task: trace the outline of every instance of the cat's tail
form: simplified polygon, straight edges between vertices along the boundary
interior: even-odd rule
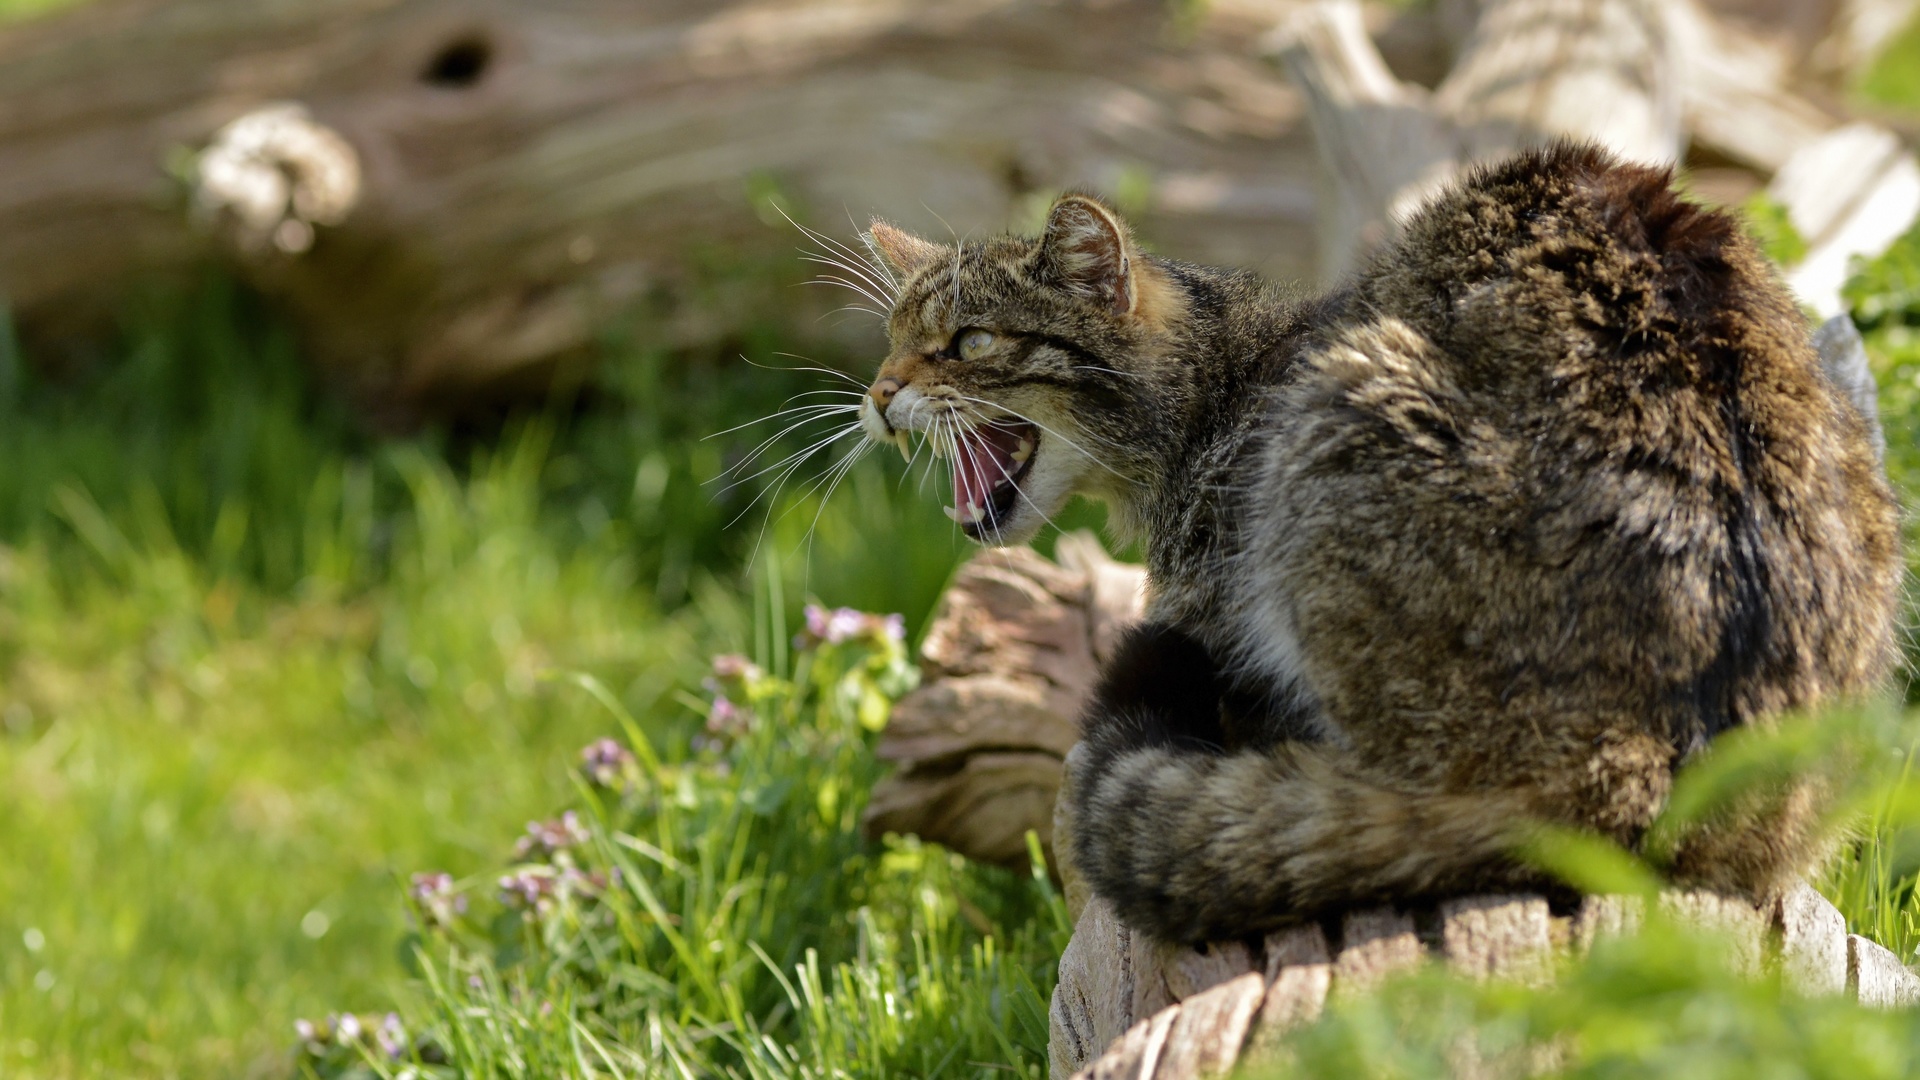
[[[1511,857],[1538,809],[1526,791],[1427,793],[1399,790],[1369,779],[1331,746],[1286,743],[1262,752],[1198,753],[1168,745],[1136,747],[1114,753],[1096,744],[1075,752],[1073,857],[1077,868],[1128,924],[1169,941],[1194,942],[1263,932],[1291,918],[1358,903],[1523,887],[1541,877]]]

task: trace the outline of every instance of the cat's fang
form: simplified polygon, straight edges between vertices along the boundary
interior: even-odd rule
[[[900,451],[904,460],[911,462],[912,456],[908,433],[905,429],[896,429],[893,433],[893,441]]]
[[[971,522],[977,524],[984,520],[985,514],[985,508],[983,504],[977,503],[971,503],[968,507],[968,517]]]
[[[957,508],[950,506],[941,506],[942,512],[952,521],[957,524],[963,522],[964,516]]]
[[[1022,438],[1010,456],[1012,461],[1017,464],[1026,462],[1034,450],[1034,442],[1030,439]]]

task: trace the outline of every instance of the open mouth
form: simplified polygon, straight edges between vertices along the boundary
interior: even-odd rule
[[[951,447],[954,505],[943,510],[971,538],[977,540],[996,534],[1022,495],[1018,485],[1032,468],[1039,439],[1038,429],[1032,424],[1006,420],[973,425],[956,432]]]

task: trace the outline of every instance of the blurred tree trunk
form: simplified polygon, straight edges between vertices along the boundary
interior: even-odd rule
[[[879,346],[871,323],[817,319],[850,299],[829,289],[789,289],[812,269],[793,250],[809,242],[775,208],[848,243],[872,213],[936,235],[1034,225],[1044,201],[1064,186],[1093,186],[1117,197],[1164,252],[1310,278],[1321,245],[1333,267],[1387,198],[1356,210],[1355,196],[1393,179],[1321,181],[1306,113],[1326,136],[1328,107],[1262,58],[1267,33],[1312,5],[1296,0],[822,0],[93,0],[59,16],[0,29],[0,292],[30,336],[58,345],[101,318],[130,277],[220,258],[285,303],[305,327],[314,358],[365,400],[404,418],[429,401],[537,387],[615,314],[640,313],[650,345],[713,343],[762,318],[802,348],[825,333],[862,349]],[[1766,174],[1836,119],[1792,88],[1877,47],[1915,0],[1705,0],[1686,24],[1618,57],[1633,64],[1668,55],[1687,32],[1732,47],[1688,53],[1685,133]],[[1356,7],[1345,31],[1365,92],[1336,106],[1384,104],[1394,120],[1367,136],[1406,163],[1468,156],[1446,141],[1499,123],[1433,129],[1431,106],[1498,97],[1467,92],[1449,51],[1512,57],[1525,35],[1471,35],[1493,0],[1446,0],[1431,8]],[[1632,44],[1599,34],[1592,47]]]
[[[874,213],[924,231],[974,233],[1027,223],[1060,187],[1095,184],[1142,211],[1155,238],[1182,253],[1296,276],[1310,268],[1313,163],[1285,77],[1254,55],[1272,3],[1217,4],[1203,22],[1183,24],[1164,0],[753,0],[565,0],[549,3],[500,0],[97,0],[67,15],[0,31],[0,292],[41,337],[59,337],[133,272],[183,266],[215,252],[292,307],[323,364],[371,400],[404,410],[432,396],[533,382],[618,312],[647,309],[654,343],[714,341],[757,314],[781,315],[798,340],[821,335],[814,322],[849,296],[787,287],[811,274],[793,249],[810,243],[774,207],[847,243]]]

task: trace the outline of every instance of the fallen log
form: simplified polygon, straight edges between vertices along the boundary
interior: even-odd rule
[[[1050,1069],[1056,1079],[1198,1080],[1271,1053],[1289,1031],[1313,1021],[1335,995],[1363,991],[1423,963],[1437,963],[1468,977],[1538,983],[1548,979],[1559,954],[1585,952],[1603,937],[1634,932],[1642,918],[1638,899],[1590,896],[1571,912],[1555,913],[1545,898],[1529,894],[1456,898],[1418,911],[1387,907],[1346,913],[1328,930],[1317,922],[1270,934],[1255,944],[1209,945],[1203,950],[1154,943],[1131,933],[1097,897],[1082,912],[1063,960],[1051,1007]],[[1732,966],[1751,975],[1772,969],[1801,994],[1842,995],[1875,1008],[1920,1005],[1920,979],[1887,950],[1846,930],[1843,917],[1815,891],[1802,885],[1764,910],[1704,892],[1667,892],[1657,901],[1665,914],[1683,926],[1720,934],[1730,943]]]
[[[1272,17],[1261,5],[1223,5],[1189,28],[1160,0],[831,0],[650,0],[646,3],[413,0],[95,0],[58,16],[0,28],[0,292],[45,356],[135,275],[217,258],[283,301],[301,322],[316,361],[367,399],[397,410],[447,393],[529,385],[618,314],[641,314],[652,346],[712,343],[740,330],[748,311],[774,320],[794,346],[827,337],[877,348],[872,324],[821,327],[819,317],[847,302],[844,293],[790,288],[805,276],[795,246],[814,246],[779,211],[848,240],[875,213],[928,232],[980,233],[1023,222],[1063,186],[1094,185],[1135,199],[1156,236],[1187,254],[1298,277],[1310,267],[1313,166],[1291,89],[1249,46]]]

